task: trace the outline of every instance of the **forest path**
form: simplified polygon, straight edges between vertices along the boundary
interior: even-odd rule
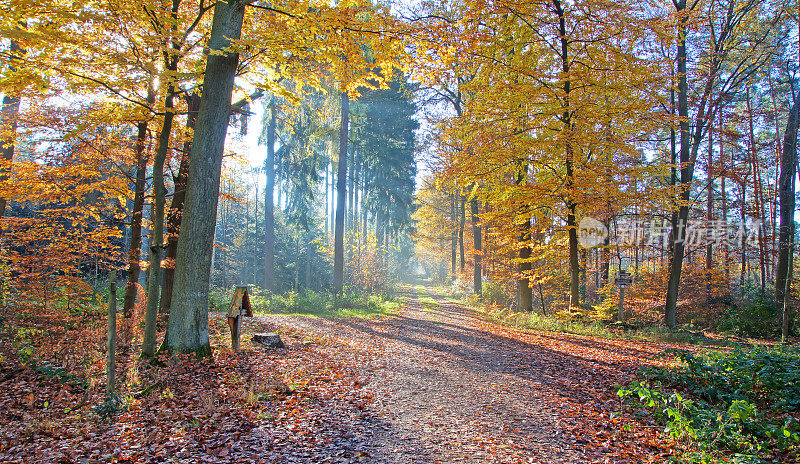
[[[635,424],[619,413],[623,410],[612,384],[627,381],[643,359],[648,359],[663,348],[626,341],[607,340],[563,334],[521,332],[480,319],[474,311],[452,302],[422,287],[411,288],[405,290],[406,304],[398,316],[377,320],[308,318],[284,316],[259,316],[277,324],[334,337],[360,353],[358,370],[376,399],[369,407],[370,419],[362,423],[364,446],[353,459],[332,462],[429,463],[564,463],[663,462],[666,450],[655,429]]]

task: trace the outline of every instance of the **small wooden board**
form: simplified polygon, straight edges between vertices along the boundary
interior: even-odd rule
[[[233,296],[231,304],[227,313],[227,317],[238,317],[240,314],[249,317],[253,317],[247,286],[237,286]]]

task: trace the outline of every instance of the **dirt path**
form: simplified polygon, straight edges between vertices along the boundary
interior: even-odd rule
[[[498,462],[521,463],[662,462],[668,451],[654,428],[626,420],[612,385],[629,379],[636,366],[664,347],[559,334],[523,333],[482,321],[470,310],[451,303],[437,295],[423,299],[423,305],[414,291],[407,293],[408,303],[399,316],[377,321],[306,318],[279,316],[256,316],[262,321],[333,336],[359,353],[358,370],[375,398],[357,433],[364,444],[357,453],[333,462],[427,463],[471,463]]]

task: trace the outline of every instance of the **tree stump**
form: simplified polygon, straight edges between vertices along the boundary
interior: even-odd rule
[[[272,333],[262,333],[260,334],[255,334],[252,338],[252,342],[271,348],[285,348],[285,346],[279,335]]]

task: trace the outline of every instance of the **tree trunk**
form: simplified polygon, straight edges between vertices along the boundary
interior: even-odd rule
[[[712,227],[713,222],[714,194],[714,189],[715,183],[713,177],[713,142],[712,125],[709,124],[707,163],[707,178],[706,225],[707,228]],[[710,273],[714,266],[713,259],[713,244],[709,237],[704,238],[709,242],[706,246],[705,268],[707,273],[706,292],[706,298],[711,299],[711,282],[709,281]]]
[[[264,275],[264,289],[270,292],[275,292],[274,277],[274,262],[275,258],[274,245],[275,236],[274,231],[275,226],[274,219],[274,207],[273,198],[275,187],[275,160],[276,126],[276,109],[273,104],[270,108],[270,119],[267,129],[267,156],[265,162],[266,179],[265,194],[265,211],[264,216],[265,220]]]
[[[231,43],[240,38],[246,2],[238,0],[216,2],[208,46],[211,51],[208,56],[203,84],[203,94],[193,141],[185,203],[177,252],[173,301],[165,343],[165,348],[170,351],[194,352],[197,356],[211,355],[208,334],[208,299],[211,259],[214,236],[214,226],[218,203],[222,159],[230,112],[231,97],[238,63],[238,54],[227,50]]]
[[[168,315],[171,307],[175,268],[175,262],[182,215],[183,211],[190,160],[191,139],[184,143],[182,156],[177,176],[174,180],[174,192],[167,218],[167,246],[165,254],[165,267],[163,273],[161,299],[159,306],[159,314]],[[192,132],[195,126],[201,98],[199,94],[195,92],[187,97],[187,120],[186,127]]]
[[[347,192],[347,209],[346,220],[347,228],[350,232],[354,231],[355,225],[355,220],[354,220],[356,212],[355,201],[355,179],[357,174],[356,171],[358,161],[358,151],[355,145],[352,149],[352,162],[348,164],[349,171],[347,185],[348,183]],[[349,240],[346,234],[345,239]]]
[[[727,161],[724,149],[723,128],[723,111],[720,111],[719,124],[720,131],[719,140],[719,149],[720,167],[721,171],[720,176],[721,214],[721,222],[727,227],[728,212],[727,193],[726,181],[727,175]],[[728,241],[726,238],[722,243],[723,249],[723,263],[725,279],[727,285],[730,281],[729,256]]]
[[[329,193],[330,187],[330,163],[328,162],[325,167],[324,184],[324,213],[325,217],[324,224],[324,234],[325,240],[327,243],[329,236],[329,227],[330,221],[329,206],[330,198]]]
[[[107,319],[107,348],[106,373],[107,377],[106,390],[106,395],[112,395],[115,391],[115,360],[117,340],[117,325],[116,318],[117,314],[116,297],[116,271],[111,271],[109,277],[109,299]]]
[[[474,293],[480,297],[482,294],[482,242],[480,221],[478,216],[479,212],[479,206],[477,198],[473,197],[470,202],[473,237],[474,259],[473,282]]]
[[[681,163],[680,176],[680,199],[677,217],[673,216],[671,240],[671,249],[672,253],[665,305],[665,324],[671,329],[677,326],[677,301],[684,255],[685,239],[685,230],[689,213],[690,186],[694,170],[689,168],[690,134],[690,123],[688,117],[688,84],[686,72],[686,65],[687,55],[686,50],[687,18],[683,15],[679,21],[678,32],[678,48],[676,57],[678,70],[678,110],[680,121],[680,159]],[[686,8],[686,0],[680,0],[675,6],[679,14]]]
[[[749,138],[749,150],[750,160],[753,172],[753,193],[755,214],[758,219],[758,236],[760,288],[763,295],[766,291],[766,262],[764,232],[763,198],[760,168],[756,151],[757,148],[755,138],[753,115],[750,99],[750,87],[748,83],[746,90],[746,106],[748,114]]]
[[[10,163],[13,159],[16,142],[16,133],[18,125],[20,105],[21,103],[21,89],[12,89],[6,88],[4,91],[4,96],[0,113],[0,124],[2,124],[2,133],[0,133],[0,158],[6,163]],[[10,51],[9,70],[11,74],[17,72],[17,64],[25,53],[25,51],[17,40],[12,40],[10,44]],[[7,205],[7,199],[0,196],[0,222],[4,218]],[[7,168],[3,166],[0,170],[0,182],[4,182],[7,177]],[[0,235],[2,232],[2,228],[0,228]]]
[[[337,198],[334,237],[334,256],[333,289],[336,294],[342,293],[344,284],[344,244],[346,195],[347,195],[346,185],[347,167],[347,154],[349,123],[349,97],[347,92],[341,92],[341,98],[340,147],[339,148],[339,159],[337,171]]]
[[[744,288],[746,279],[747,261],[747,246],[746,233],[743,231],[746,223],[746,209],[745,207],[747,199],[747,187],[746,180],[743,179],[741,183],[739,184],[741,196],[740,207],[740,225],[742,232],[740,239],[741,240],[740,271],[740,294],[744,295]]]
[[[306,251],[305,272],[305,285],[307,289],[312,289],[312,259],[314,247],[311,237],[307,237]]]
[[[531,222],[529,218],[526,218],[520,227],[520,235],[519,240],[522,245],[519,251],[519,256],[518,271],[520,275],[518,279],[518,311],[532,312],[532,289],[530,283],[530,275],[532,264],[530,261],[531,253],[530,243],[531,237]]]
[[[574,199],[574,152],[571,140],[572,136],[571,104],[570,100],[571,82],[570,78],[564,78],[563,89],[561,125],[564,134],[566,179],[565,185],[567,194],[566,206],[568,211],[567,216],[568,242],[570,274],[570,298],[569,305],[570,309],[580,306],[580,269],[578,251],[577,222],[576,211],[577,205]],[[553,0],[559,24],[561,70],[564,76],[569,76],[570,68],[566,23],[566,16],[559,0]]]
[[[465,266],[465,246],[464,242],[465,222],[465,211],[466,197],[459,193],[459,229],[458,236],[459,244],[460,260],[460,264],[459,268],[461,273],[463,274]]]
[[[788,118],[783,141],[779,181],[780,223],[778,249],[778,260],[776,268],[775,289],[776,302],[779,308],[783,308],[789,297],[787,291],[790,287],[789,276],[790,260],[793,254],[794,236],[795,192],[795,176],[797,168],[797,140],[798,126],[800,119],[800,94],[794,101]]]
[[[532,290],[530,285],[530,281],[531,261],[530,263],[531,249],[530,245],[531,239],[531,219],[529,216],[530,211],[528,205],[522,205],[520,209],[524,219],[520,226],[518,261],[517,270],[519,275],[517,279],[517,309],[520,311],[532,312]],[[528,164],[524,164],[517,173],[515,185],[525,185],[527,181]]]
[[[147,357],[154,356],[156,347],[156,327],[159,298],[161,270],[164,247],[163,233],[164,223],[164,214],[166,199],[166,189],[164,179],[164,167],[169,149],[172,124],[174,120],[174,104],[175,88],[170,83],[165,100],[165,112],[163,124],[159,137],[153,168],[153,192],[154,202],[151,212],[152,232],[150,246],[150,261],[147,285],[147,303],[145,317],[145,327],[143,339],[142,355]]]
[[[456,280],[457,273],[456,269],[457,263],[457,257],[458,239],[456,195],[453,193],[449,194],[450,200],[450,226],[451,230],[450,235],[451,267],[451,278]]]
[[[123,313],[125,318],[132,318],[132,310],[135,305],[141,268],[140,263],[142,240],[141,232],[143,211],[144,207],[148,157],[145,149],[147,134],[147,121],[140,121],[137,125],[137,135],[135,149],[135,155],[137,167],[134,189],[134,199],[131,220],[131,231],[128,255],[128,272],[123,305]],[[149,90],[148,102],[152,103],[154,96],[153,92]]]

